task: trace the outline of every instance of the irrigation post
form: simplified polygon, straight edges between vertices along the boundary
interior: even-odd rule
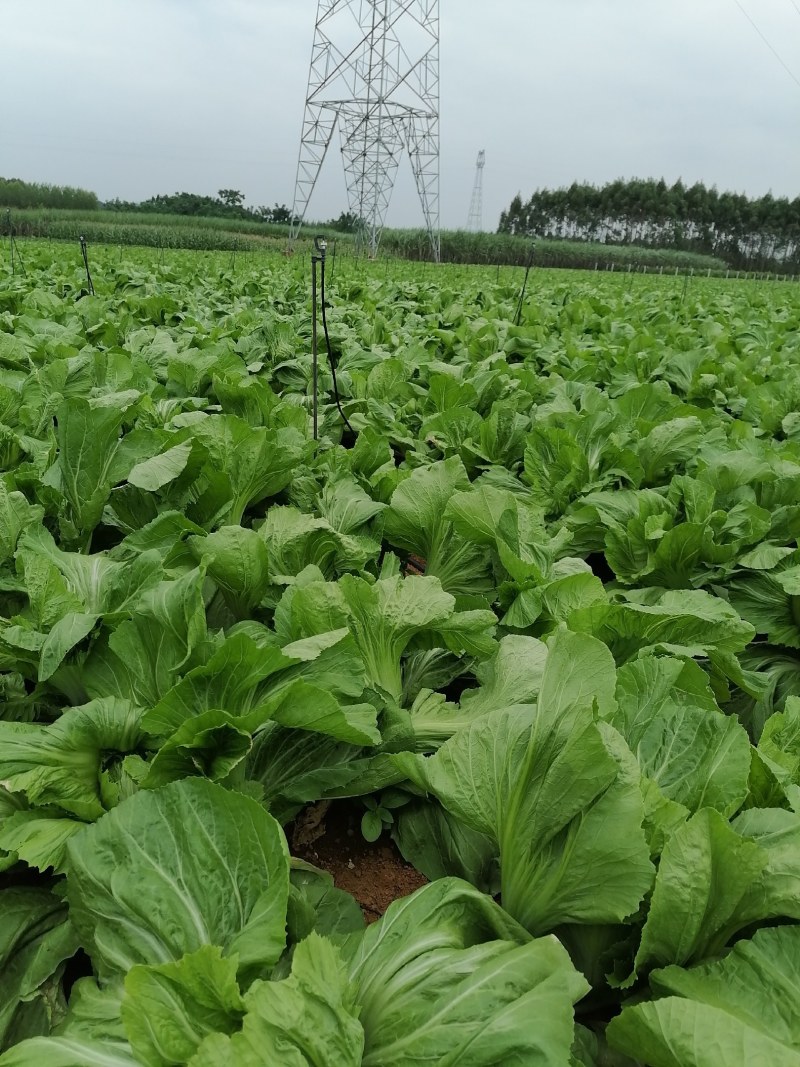
[[[684,277],[684,284],[681,299],[681,303],[684,303],[686,297],[689,280],[690,275],[687,273]]]
[[[15,239],[10,210],[6,210],[6,221],[9,231],[10,253],[11,271],[14,276],[16,273],[16,261],[19,262],[23,276],[27,277],[27,273]]]
[[[318,306],[318,265],[324,263],[327,247],[327,243],[324,237],[317,236],[314,240],[314,248],[311,259],[312,265],[312,415],[313,439],[318,441],[318,341],[317,328]]]
[[[89,266],[86,240],[84,234],[79,237],[80,246],[87,277],[87,284],[89,295],[95,295],[95,292]]]
[[[522,309],[530,271],[532,266],[535,250],[535,242],[531,242],[526,264],[522,288],[520,294],[519,300],[515,317],[515,325],[519,326],[521,317]]]

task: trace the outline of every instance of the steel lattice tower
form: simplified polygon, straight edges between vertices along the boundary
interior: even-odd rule
[[[466,230],[478,232],[482,230],[483,173],[485,162],[485,150],[480,150],[477,157],[474,183]]]
[[[376,254],[401,154],[409,153],[434,259],[439,261],[439,0],[319,0],[299,153],[293,210],[292,237],[297,237],[329,147],[338,125],[350,207],[372,256]]]

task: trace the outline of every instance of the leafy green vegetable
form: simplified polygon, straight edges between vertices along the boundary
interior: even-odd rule
[[[533,940],[487,897],[456,879],[442,879],[391,905],[383,918],[360,935],[351,935],[344,949],[355,988],[365,1037],[364,1066],[392,1063],[402,1067],[423,1061],[482,1066],[540,1056],[544,1062],[564,1062],[572,1039],[572,1005],[586,991],[586,983],[572,968],[568,956],[555,938]]]
[[[71,917],[102,978],[110,979],[138,964],[160,964],[175,961],[205,945],[218,945],[227,956],[237,955],[240,974],[257,975],[276,962],[285,945],[285,918],[288,889],[287,847],[277,823],[255,801],[204,781],[190,779],[136,795],[69,841],[67,886]]]
[[[627,1008],[607,1028],[611,1045],[657,1067],[716,1067],[721,1063],[736,1067],[762,1062],[781,1067],[794,1067],[800,1060],[800,1018],[797,1011],[797,991],[800,986],[800,927],[783,926],[757,931],[752,940],[739,941],[725,958],[686,970],[673,966],[652,973],[651,982],[660,999]]]
[[[257,1067],[266,1062],[282,1063],[289,1067],[304,1067],[308,1064],[326,1066],[361,1067],[365,1034],[359,1021],[355,987],[348,976],[338,951],[330,942],[312,932],[294,951],[291,977],[279,982],[256,982],[243,999],[246,1010],[241,1031],[227,1038],[218,1034],[207,1038],[192,1061],[193,1067],[250,1067]]]
[[[550,931],[563,922],[618,922],[635,912],[653,877],[642,825],[644,813],[635,763],[617,734],[596,724],[593,709],[607,710],[613,701],[615,670],[607,648],[594,639],[561,631],[551,640],[536,707],[519,706],[490,713],[456,735],[429,758],[400,755],[393,758],[415,783],[433,793],[458,819],[495,841],[499,850],[503,906],[535,935]]]
[[[59,983],[63,963],[76,952],[79,946],[78,936],[68,917],[65,905],[52,893],[36,887],[0,889],[0,967],[2,971],[2,999],[0,1003],[0,1052],[22,1040],[48,1033],[64,1014],[65,1006]]]
[[[28,241],[25,272],[0,276],[0,903],[0,1062],[4,1065],[327,1064],[558,1064],[575,1067],[796,1062],[794,928],[775,924],[800,921],[800,552],[800,310],[788,287],[703,279],[677,291],[670,277],[536,275],[536,292],[517,315],[518,287],[494,270],[454,271],[341,259],[325,301],[340,402],[355,433],[345,433],[327,366],[319,367],[318,431],[313,435],[308,307],[300,275],[263,247],[245,268],[171,249],[155,271],[141,255],[93,254],[96,294],[78,298],[74,256]],[[306,856],[346,847],[361,815],[368,835],[432,880],[365,931],[360,905],[322,872],[289,855],[280,824]]]

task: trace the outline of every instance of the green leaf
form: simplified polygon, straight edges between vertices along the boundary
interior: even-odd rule
[[[750,941],[739,941],[725,958],[687,970],[672,966],[653,973],[650,980],[661,999],[627,1008],[608,1026],[607,1035],[611,1046],[655,1067],[753,1067],[757,1064],[773,1067],[800,1067],[800,927],[783,927],[759,930]]]
[[[64,1037],[35,1038],[22,1042],[0,1057],[0,1067],[141,1067],[141,1062],[134,1058],[127,1044],[123,1042],[115,1043],[63,1036]]]
[[[323,733],[358,744],[376,744],[380,742],[375,709],[369,704],[349,704],[337,696],[337,684],[349,688],[348,682],[358,677],[346,649],[339,648],[347,632],[330,635],[331,640],[296,644],[281,650],[270,647],[260,650],[245,633],[237,633],[230,637],[205,665],[187,674],[144,718],[144,728],[163,736],[193,721],[203,712],[227,712],[223,719],[237,730],[253,733],[271,718],[285,726]],[[192,726],[189,734],[181,733],[181,744],[195,732]],[[213,721],[203,721],[204,730]],[[364,684],[356,684],[359,695]]]
[[[99,521],[111,487],[110,471],[118,442],[121,425],[125,417],[125,409],[112,405],[96,406],[82,397],[72,397],[63,401],[57,412],[57,436],[59,451],[55,470],[59,487],[66,505],[61,520],[62,531],[66,541],[81,547]]]
[[[212,710],[200,713],[183,723],[168,740],[159,747],[140,783],[145,788],[154,788],[185,777],[200,775],[214,781],[223,781],[247,756],[252,746],[251,734],[223,711]]]
[[[574,612],[567,621],[569,628],[575,632],[592,634],[608,645],[619,663],[623,663],[645,650],[702,657],[714,652],[736,653],[744,649],[754,636],[754,629],[724,600],[699,590],[663,591],[657,589],[641,591],[643,602],[599,603]]]
[[[45,510],[39,505],[31,505],[23,493],[9,489],[4,480],[0,478],[0,563],[4,563],[12,558],[15,552],[20,535],[27,529],[39,525]]]
[[[571,433],[566,430],[537,424],[528,436],[524,456],[525,479],[531,487],[532,500],[549,514],[561,514],[590,481],[590,471],[586,455]]]
[[[239,1026],[246,1010],[236,980],[237,958],[224,958],[218,946],[206,945],[174,962],[153,966],[135,965],[125,977],[125,995],[122,1005],[122,1017],[132,1050],[138,1061],[147,1067],[170,1067],[188,1062],[206,1036],[213,1033],[233,1033]]]
[[[343,541],[326,519],[304,513],[293,507],[273,506],[269,510],[258,535],[266,547],[268,567],[271,573],[284,577],[298,575],[308,566],[318,567],[325,577],[332,577],[334,563]]]
[[[263,598],[270,584],[269,558],[266,546],[260,536],[253,531],[236,526],[226,526],[206,537],[191,537],[188,542],[193,553],[198,560],[204,563],[208,574],[221,590],[231,608],[238,617],[249,617]]]
[[[295,948],[291,976],[281,982],[256,982],[245,996],[247,1011],[240,1032],[228,1038],[214,1037],[207,1040],[191,1063],[191,1067],[259,1067],[266,1063],[290,1067],[361,1067],[364,1035],[358,1016],[354,985],[349,979],[340,955],[332,943],[313,932]]]
[[[276,648],[260,649],[245,633],[237,633],[227,639],[205,665],[196,667],[185,675],[143,718],[143,727],[151,733],[160,736],[168,736],[185,722],[205,711],[218,710],[228,712],[232,717],[246,715],[259,704],[268,690],[264,684],[299,661]]]
[[[264,705],[263,713],[282,725],[325,734],[342,741],[364,745],[378,745],[382,739],[377,724],[377,711],[370,703],[342,704],[333,696],[320,687],[299,679]],[[262,713],[257,711],[258,718],[262,720]]]
[[[351,933],[363,929],[365,924],[364,916],[359,905],[350,894],[334,886],[333,876],[299,860],[293,859],[290,875],[292,887],[302,898],[313,914],[313,928],[317,933],[328,936]]]
[[[350,975],[355,984],[365,1038],[363,1067],[407,1067],[424,1062],[479,1067],[531,1062],[566,1063],[573,1036],[572,1005],[589,987],[573,968],[565,951],[554,937],[533,940],[488,897],[455,878],[440,879],[390,906],[383,918],[360,934],[349,937],[345,947]]]
[[[105,811],[104,776],[112,752],[122,754],[135,751],[143,737],[139,727],[139,714],[129,702],[106,697],[66,711],[52,725],[0,722],[0,778],[9,789],[23,793],[31,804],[39,806],[52,805],[81,819],[96,819]]]
[[[655,485],[677,466],[686,463],[695,453],[699,442],[704,432],[702,424],[698,418],[691,416],[659,422],[638,444],[636,450],[643,468],[646,483]]]
[[[722,816],[710,809],[703,809],[676,831],[663,849],[649,912],[636,958],[634,973],[656,966],[694,962],[719,952],[733,934],[748,922],[746,903],[748,894],[757,884],[769,858],[759,846],[736,833]]]
[[[366,760],[362,759],[362,747],[339,742],[330,737],[301,730],[282,728],[276,723],[268,723],[256,737],[247,766],[247,777],[263,786],[265,806],[282,822],[288,821],[303,804],[342,791],[342,795],[360,795],[380,786],[382,782],[374,784],[367,773]],[[392,782],[402,779],[402,773],[389,768],[393,773]]]
[[[694,812],[704,807],[712,807],[729,817],[741,807],[748,793],[751,760],[749,737],[736,719],[721,714],[708,688],[705,673],[692,662],[648,656],[628,663],[619,670],[617,693],[620,708],[608,719],[621,733],[637,757],[642,773],[658,785],[665,796]]]
[[[447,501],[446,515],[457,534],[474,544],[489,547],[495,547],[501,517],[507,510],[516,510],[515,496],[511,492],[480,482],[470,486],[468,491],[454,491]]]
[[[483,892],[496,896],[500,891],[498,848],[492,838],[473,829],[451,815],[435,801],[430,799],[403,807],[398,813],[392,835],[405,859],[430,880],[451,876],[462,878]]]
[[[140,707],[152,707],[173,687],[180,671],[190,667],[193,654],[204,645],[207,635],[205,608],[203,598],[204,572],[198,568],[172,581],[162,581],[142,597],[132,618],[118,625],[105,642],[101,641],[94,646],[81,671],[81,680],[90,696],[105,696],[112,694],[129,700]]]
[[[175,961],[205,945],[219,945],[226,956],[239,955],[239,975],[255,977],[275,962],[284,948],[288,885],[288,852],[279,825],[257,802],[203,780],[190,779],[168,785],[155,792],[139,792],[70,841],[68,848],[68,895],[72,919],[102,979],[126,972],[136,964],[158,964]]]
[[[44,681],[51,678],[69,651],[90,633],[99,619],[98,615],[70,612],[57,622],[44,641],[40,654],[39,680]]]
[[[516,704],[531,704],[539,696],[547,655],[547,648],[543,642],[531,637],[512,635],[502,638],[493,657],[476,668],[475,675],[480,684],[479,689],[466,689],[461,699],[461,706],[471,715],[481,715],[495,710],[499,707],[510,707]]]
[[[363,815],[361,821],[361,832],[366,841],[373,842],[377,841],[383,832],[383,823],[381,818],[377,811],[366,811]]]
[[[348,609],[348,623],[372,682],[399,703],[402,697],[401,655],[416,635],[427,636],[437,645],[472,654],[490,654],[495,648],[491,636],[496,620],[490,611],[455,612],[455,598],[443,590],[438,578],[418,577],[381,579],[371,585],[363,579],[345,574],[336,586]]]
[[[613,708],[615,673],[609,651],[597,641],[560,630],[551,641],[536,708],[522,705],[498,710],[481,718],[446,742],[432,758],[395,755],[392,761],[419,786],[433,793],[452,814],[494,841],[499,848],[503,906],[533,933],[545,933],[564,923],[620,922],[637,909],[653,877],[642,824],[644,816],[637,766],[618,734],[595,723],[594,708]]]
[[[58,1012],[63,1013],[63,1001],[58,990],[49,990],[46,985],[53,975],[60,972],[61,965],[78,950],[79,940],[69,920],[66,905],[53,894],[35,886],[17,887],[0,890],[0,967],[3,994],[0,1000],[0,1051],[22,1038],[48,1033],[51,1026],[60,1021]]]
[[[155,551],[141,552],[131,560],[121,561],[112,560],[104,553],[89,554],[61,551],[44,527],[34,527],[21,538],[17,558],[24,571],[26,582],[48,580],[52,587],[59,576],[63,581],[64,592],[72,599],[66,600],[64,609],[54,613],[51,604],[36,605],[35,614],[40,626],[47,628],[69,611],[105,617],[111,621],[123,616],[135,608],[146,592],[156,586],[163,576],[161,554]]]
[[[83,828],[84,823],[61,815],[49,809],[19,811],[3,820],[0,826],[0,849],[13,853],[21,860],[42,872],[52,867],[57,873],[64,873],[67,843],[72,836]]]
[[[457,491],[468,489],[469,483],[462,461],[457,456],[415,470],[394,491],[388,508],[383,515],[384,535],[390,544],[416,554],[425,562],[425,573],[439,578],[443,588],[454,595],[475,593],[491,587],[488,571],[486,553],[456,533],[447,515],[447,504]]]
[[[751,808],[740,813],[733,822],[733,827],[745,840],[757,843],[766,857],[766,864],[760,877],[752,883],[743,902],[737,929],[741,929],[749,922],[762,922],[769,919],[788,918],[800,921],[800,814],[776,808],[770,809]]]
[[[129,483],[143,490],[150,492],[156,492],[179,476],[185,469],[192,451],[192,441],[184,441],[149,459],[136,464],[129,472],[127,478]]]
[[[291,428],[274,430],[261,427],[252,427],[234,415],[213,415],[196,424],[195,432],[208,450],[214,469],[224,486],[226,502],[217,514],[216,510],[206,518],[214,523],[223,518],[230,526],[239,524],[246,508],[268,497],[274,496],[288,485],[296,468],[308,452],[308,443],[298,431]]]

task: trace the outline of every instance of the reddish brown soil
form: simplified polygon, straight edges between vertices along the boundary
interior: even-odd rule
[[[375,843],[366,842],[360,831],[361,808],[347,802],[334,802],[321,814],[317,804],[299,816],[289,836],[293,854],[330,873],[336,886],[352,894],[359,904],[368,924],[379,919],[393,901],[410,894],[426,883],[427,879],[404,860],[389,836],[385,834]],[[310,822],[313,827],[310,834],[306,828]]]

